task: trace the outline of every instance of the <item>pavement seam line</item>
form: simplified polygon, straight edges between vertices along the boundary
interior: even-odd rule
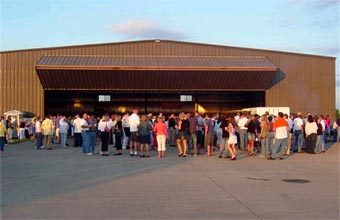
[[[198,169],[199,174],[200,173],[207,178],[214,184],[223,191],[228,194],[234,199],[242,206],[255,216],[259,219],[263,220],[263,218],[261,218],[258,214],[248,207],[240,200],[229,191],[219,184],[211,177],[206,174],[202,171]],[[190,161],[189,163],[193,168],[194,166]]]

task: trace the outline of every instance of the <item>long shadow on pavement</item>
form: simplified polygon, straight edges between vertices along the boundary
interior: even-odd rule
[[[80,148],[71,148],[62,149],[57,144],[52,151],[40,150],[34,150],[31,143],[21,143],[23,144],[8,145],[6,149],[6,156],[1,159],[1,206],[4,207],[21,204],[48,197],[90,187],[120,178],[135,175],[165,168],[183,163],[191,159],[189,158],[178,158],[174,148],[168,148],[167,157],[159,159],[154,152],[150,158],[130,158],[126,151],[124,155],[104,157],[99,155],[87,156],[83,155]]]

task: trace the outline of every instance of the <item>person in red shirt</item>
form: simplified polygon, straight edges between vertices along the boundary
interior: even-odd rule
[[[158,145],[158,157],[160,158],[165,156],[166,144],[166,140],[168,137],[167,127],[166,126],[164,122],[162,117],[158,117],[157,122],[154,127],[154,132],[155,132]]]
[[[283,118],[284,116],[282,112],[279,112],[279,118],[275,121],[274,125],[275,133],[275,141],[271,155],[272,156],[267,159],[274,160],[275,160],[277,154],[279,155],[279,159],[282,160],[283,158],[284,153],[286,152],[287,146],[288,134],[289,126],[286,120]]]

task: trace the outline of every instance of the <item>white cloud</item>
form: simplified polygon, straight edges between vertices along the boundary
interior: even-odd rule
[[[335,6],[339,6],[340,0],[289,0],[286,2],[290,5],[300,4],[304,4],[309,6],[315,9],[323,9]]]
[[[311,2],[314,4],[312,4],[314,8],[321,9],[319,8],[323,9],[321,8],[326,8],[334,6],[338,6],[340,2],[340,0],[315,0]]]
[[[340,54],[339,47],[338,45],[332,45],[334,46],[319,47],[309,48],[309,50],[317,52],[323,54],[327,55],[336,56],[339,54]]]
[[[114,25],[112,29],[114,33],[125,36],[127,39],[146,38],[158,38],[169,39],[180,40],[186,38],[187,36],[185,33],[180,31],[168,28],[166,28],[152,21],[148,20],[130,20],[125,22],[124,22]]]

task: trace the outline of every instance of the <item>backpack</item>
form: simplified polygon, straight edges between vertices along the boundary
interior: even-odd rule
[[[215,122],[214,129],[215,133],[221,133],[222,131],[221,127],[220,129],[221,123],[222,121],[218,122]]]

